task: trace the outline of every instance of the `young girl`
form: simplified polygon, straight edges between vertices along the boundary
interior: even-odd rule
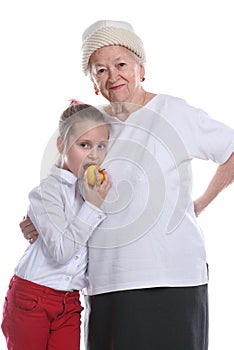
[[[57,139],[57,145],[60,155],[57,165],[53,167],[49,176],[41,181],[40,185],[31,191],[29,195],[30,205],[28,211],[28,215],[40,234],[37,241],[28,247],[15,269],[15,273],[11,280],[4,305],[2,329],[6,338],[8,350],[28,350],[78,350],[80,346],[80,315],[82,308],[79,298],[79,291],[86,285],[87,251],[86,243],[93,231],[106,216],[100,207],[111,185],[107,173],[103,182],[98,175],[95,186],[90,186],[84,174],[88,166],[94,164],[100,165],[106,155],[109,130],[101,112],[89,105],[73,103],[63,112],[59,122],[59,135]],[[82,195],[79,189],[83,188]]]

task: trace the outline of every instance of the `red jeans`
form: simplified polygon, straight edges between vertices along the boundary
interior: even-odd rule
[[[81,323],[80,314],[83,309],[80,303],[78,291],[70,292],[58,291],[14,276],[11,280],[4,305],[2,326],[2,330],[6,338],[8,350],[80,350],[80,325]]]

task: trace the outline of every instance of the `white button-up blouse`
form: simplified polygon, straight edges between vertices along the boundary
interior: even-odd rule
[[[40,183],[40,185],[32,190],[29,195],[30,206],[29,204],[28,214],[39,234],[39,236],[35,243],[29,246],[26,250],[15,269],[15,274],[20,277],[45,286],[58,290],[80,290],[86,286],[87,254],[87,247],[86,243],[94,230],[105,217],[103,211],[91,204],[83,200],[81,196],[77,179],[71,172],[53,166],[50,175]]]

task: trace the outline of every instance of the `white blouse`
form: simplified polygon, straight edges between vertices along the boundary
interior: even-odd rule
[[[234,151],[234,130],[220,122],[212,119],[203,111],[187,104],[183,99],[161,94],[154,97],[146,106],[131,114],[125,122],[121,123],[115,119],[115,123],[123,126],[112,146],[103,165],[112,178],[112,186],[107,196],[105,205],[106,219],[102,222],[89,239],[89,259],[88,274],[89,284],[84,292],[89,295],[120,290],[166,286],[193,286],[208,283],[208,276],[205,243],[203,234],[196,220],[191,193],[192,184],[191,163],[192,158],[209,159],[218,163],[224,163]]]
[[[77,179],[71,172],[54,166],[51,171],[50,175],[40,183],[40,185],[32,190],[29,195],[30,207],[29,205],[28,214],[39,234],[39,236],[35,243],[29,246],[26,250],[15,269],[15,274],[20,277],[45,286],[58,290],[81,290],[87,283],[86,277],[87,263],[87,241],[94,230],[105,217],[103,211],[91,204],[85,201],[81,198]]]

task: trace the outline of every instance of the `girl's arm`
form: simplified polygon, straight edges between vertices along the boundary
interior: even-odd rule
[[[97,187],[93,188],[89,188],[86,177],[84,180],[84,187],[86,196],[86,200],[90,202],[92,204],[98,206],[100,206],[111,186],[111,183],[108,175],[105,171],[105,180],[102,186],[99,186],[100,184],[100,179],[96,173],[98,181],[97,183]],[[24,237],[24,238],[28,240],[30,244],[34,243],[37,240],[39,233],[37,229],[30,218],[27,214],[19,224],[22,233]]]
[[[30,228],[30,233],[25,234],[28,239],[33,235],[35,241],[35,234],[39,234],[50,256],[59,263],[64,263],[72,257],[79,247],[84,246],[94,230],[105,218],[103,211],[98,208],[101,204],[107,193],[110,187],[110,182],[106,173],[105,181],[101,184],[99,183],[95,186],[86,190],[86,184],[84,187],[87,194],[87,200],[84,202],[80,199],[80,210],[78,205],[75,212],[73,207],[69,204],[63,193],[64,189],[62,188],[60,183],[55,180],[43,181],[40,186],[33,190],[29,193],[30,206],[28,211],[28,215],[31,220],[28,226],[24,225],[25,229]],[[79,198],[75,198],[78,202]]]

